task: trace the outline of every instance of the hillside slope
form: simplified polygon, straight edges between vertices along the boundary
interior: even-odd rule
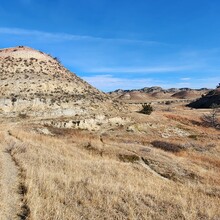
[[[58,60],[47,54],[27,47],[19,46],[19,47],[0,50],[0,113],[15,114],[22,112],[26,112],[29,114],[46,115],[71,115],[80,114],[107,109],[112,106],[110,98],[105,94],[99,91],[62,66]]]
[[[210,91],[207,95],[201,97],[201,98],[196,101],[189,104],[188,106],[194,108],[208,108],[212,107],[213,104],[220,105],[220,88]]]
[[[8,119],[1,121],[0,130],[0,219],[4,219],[5,215],[14,203],[19,209],[19,204],[26,209],[17,212],[28,218],[22,219],[55,219],[76,220],[80,219],[95,220],[99,219],[144,220],[164,219],[191,220],[200,219],[215,220],[220,219],[220,146],[219,131],[213,128],[203,127],[200,118],[204,112],[183,107],[168,111],[155,111],[149,116],[137,113],[128,114],[134,121],[118,127],[109,125],[95,132],[82,129],[62,129],[33,123],[27,119],[14,123]],[[21,194],[21,202],[15,199],[19,191],[15,190],[9,194],[5,193],[5,189],[11,189],[7,185],[7,180],[12,177],[12,183],[19,181],[19,187],[25,190]],[[11,175],[13,165],[9,161],[9,155],[16,163],[17,169],[22,175]],[[13,203],[10,203],[10,198],[14,198]]]

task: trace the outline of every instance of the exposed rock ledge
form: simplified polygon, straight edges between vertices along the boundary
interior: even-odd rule
[[[16,117],[20,114],[25,114],[29,116],[38,117],[49,117],[54,116],[58,117],[62,116],[66,117],[78,115],[86,115],[99,114],[99,112],[110,112],[110,111],[114,112],[114,106],[110,106],[106,105],[100,106],[95,103],[88,101],[82,100],[74,101],[66,103],[64,102],[58,103],[53,101],[53,99],[43,99],[35,98],[31,100],[20,99],[16,99],[16,102],[10,99],[4,98],[0,98],[0,116],[9,117]]]

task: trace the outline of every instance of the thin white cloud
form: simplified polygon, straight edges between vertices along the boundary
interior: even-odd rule
[[[220,80],[220,76],[216,76],[218,77],[213,77],[201,78],[197,79],[196,82],[201,85],[203,86],[201,87],[215,88],[217,88],[215,87],[219,84]]]
[[[190,70],[194,68],[194,66],[157,66],[155,67],[129,67],[131,68],[125,67],[126,68],[121,67],[117,68],[93,68],[84,70],[87,72],[94,73],[163,73],[176,72],[181,71]]]
[[[117,89],[139,89],[144,87],[159,86],[166,89],[171,88],[181,88],[186,87],[193,88],[197,88],[197,89],[206,87],[207,88],[215,88],[218,83],[219,81],[220,83],[220,78],[204,78],[187,82],[169,82],[164,79],[165,80],[157,80],[149,78],[129,79],[131,78],[121,78],[113,76],[114,75],[106,74],[108,75],[103,75],[83,76],[82,78],[89,83],[95,87],[101,90],[106,91],[113,91]]]
[[[22,36],[33,36],[42,38],[50,40],[69,41],[85,40],[90,41],[110,41],[120,43],[134,44],[153,45],[161,45],[166,46],[167,44],[161,42],[146,40],[127,39],[121,38],[107,38],[91,36],[83,35],[78,35],[62,33],[53,33],[35,30],[31,30],[16,28],[10,28],[0,27],[0,34],[4,34]],[[31,0],[24,0],[24,2],[28,2]]]
[[[182,82],[166,82],[161,81],[159,85],[164,88],[173,88],[171,87],[180,88],[185,87],[197,89],[203,88],[207,88],[211,89],[216,88],[217,85],[220,81],[220,77],[207,77],[202,78],[192,79],[190,81]]]
[[[192,78],[185,77],[187,78],[181,78],[180,80],[184,81],[188,81]]]
[[[145,87],[157,82],[149,78],[135,79],[121,78],[115,77],[111,75],[95,75],[93,76],[86,76],[82,77],[83,79],[95,87],[104,91],[112,91],[118,89],[136,89]]]
[[[182,82],[175,84],[179,87],[190,87],[191,84],[188,82]]]

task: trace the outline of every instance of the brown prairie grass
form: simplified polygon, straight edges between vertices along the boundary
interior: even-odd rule
[[[71,131],[55,136],[48,136],[31,132],[21,128],[15,128],[11,130],[11,136],[8,136],[8,143],[14,146],[12,151],[13,155],[19,162],[26,174],[25,183],[27,187],[27,194],[26,194],[28,205],[31,211],[30,218],[47,220],[52,219],[139,219],[216,219],[220,218],[220,212],[219,207],[220,201],[220,197],[207,194],[209,185],[200,184],[198,188],[196,183],[188,181],[183,184],[170,180],[166,180],[155,175],[136,162],[136,160],[131,162],[118,159],[115,155],[123,150],[116,141],[117,145],[109,139],[103,146],[97,135],[82,131]],[[93,154],[81,143],[90,143],[94,149],[104,150],[104,155]],[[177,161],[179,156],[168,152],[163,153]],[[156,153],[160,154],[161,149],[156,149]],[[123,147],[126,152],[126,143]]]
[[[193,153],[192,152],[189,156],[189,158],[193,160],[194,161],[195,161],[205,164],[209,165],[211,167],[215,168],[220,169],[220,158],[216,158],[213,156],[211,157],[207,155],[201,155]]]

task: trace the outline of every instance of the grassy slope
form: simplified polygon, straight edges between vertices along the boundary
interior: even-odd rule
[[[8,144],[14,146],[13,155],[25,173],[25,184],[27,188],[26,199],[31,211],[30,215],[31,219],[212,219],[220,217],[219,205],[220,201],[220,157],[219,132],[212,129],[195,126],[182,117],[169,113],[164,114],[158,113],[161,117],[155,121],[156,114],[144,120],[144,117],[136,120],[139,132],[126,132],[126,128],[119,128],[115,131],[106,132],[101,135],[85,131],[49,129],[55,136],[44,135],[39,133],[30,125],[9,128],[11,135],[7,136]],[[186,145],[190,143],[189,147],[174,152],[163,148],[154,147],[151,143],[157,140],[169,143]],[[194,136],[171,136],[167,139],[161,138],[161,133],[172,127],[183,128],[191,134],[193,132]],[[159,127],[146,126],[149,121]],[[159,125],[169,123],[167,128]],[[144,160],[146,164],[142,165]]]

